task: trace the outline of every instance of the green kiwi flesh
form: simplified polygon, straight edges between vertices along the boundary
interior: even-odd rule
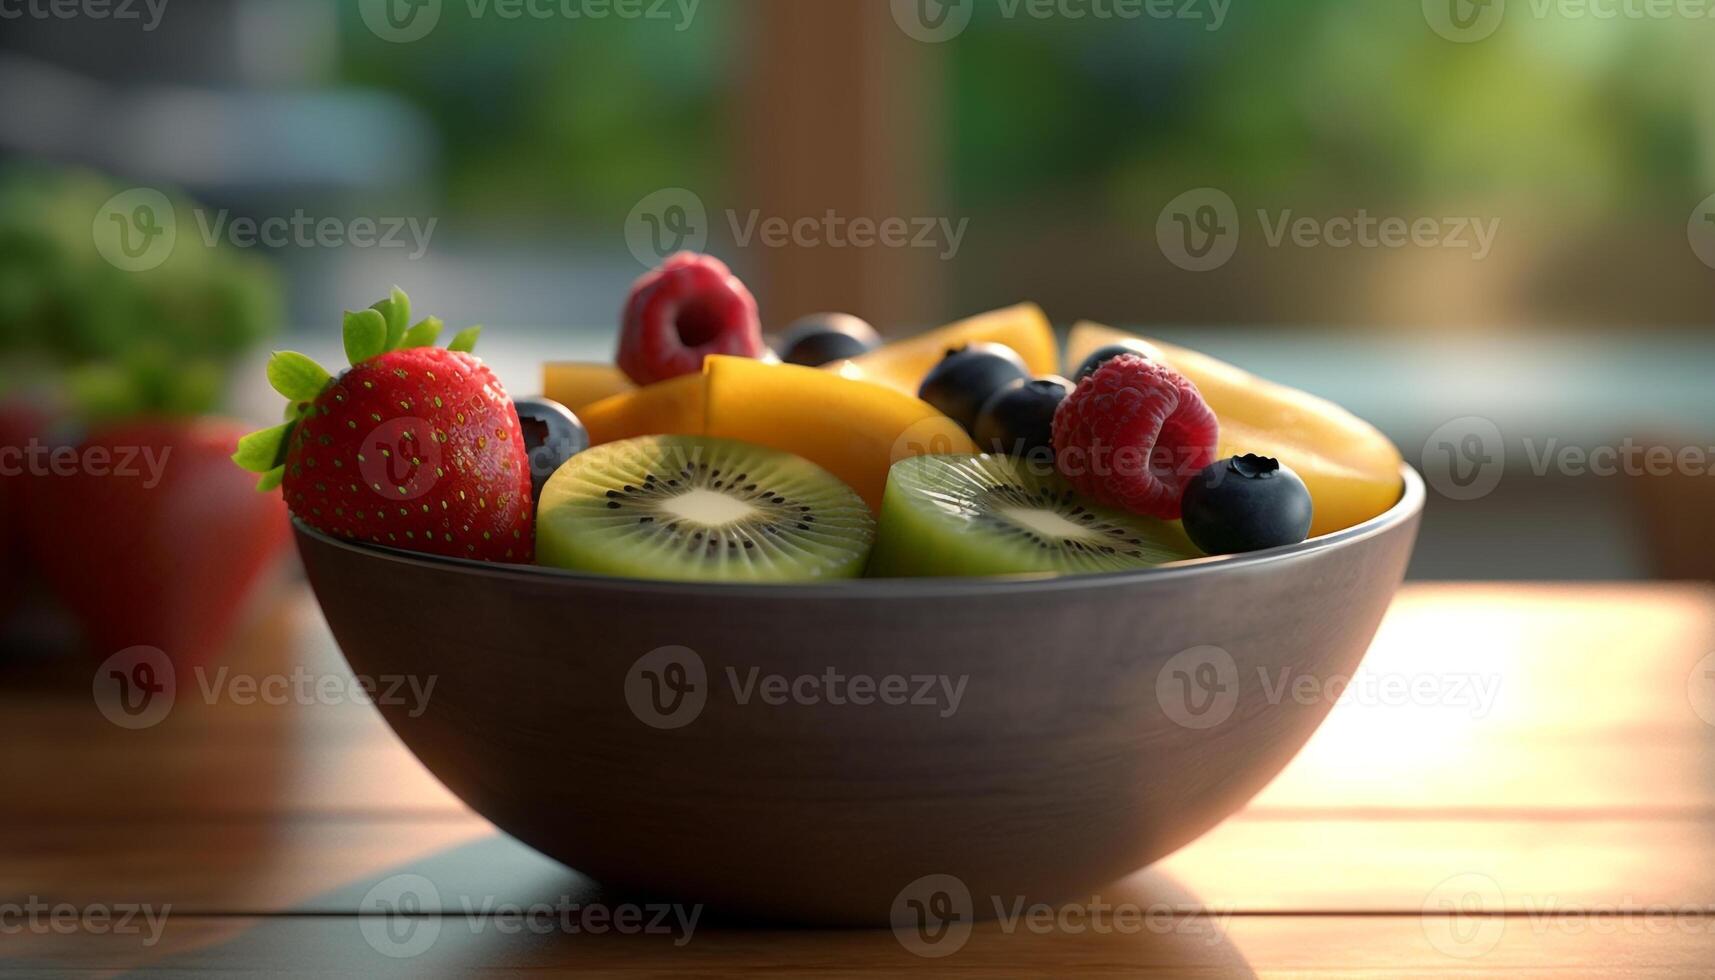
[[[538,505],[536,551],[539,564],[613,576],[686,581],[787,582],[856,577],[862,572],[874,538],[874,519],[862,499],[842,482],[810,461],[787,453],[738,441],[696,436],[647,436],[598,446],[571,457],[547,482]]]
[[[1178,524],[1100,506],[1079,498],[1064,480],[1054,474],[1037,472],[1021,461],[1008,456],[930,455],[903,459],[891,468],[880,512],[878,535],[867,574],[873,577],[968,576],[1096,573],[1144,568],[1202,556]]]

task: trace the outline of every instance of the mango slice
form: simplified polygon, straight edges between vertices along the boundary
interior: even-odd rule
[[[915,397],[923,378],[941,359],[948,349],[976,342],[992,342],[1006,345],[1018,353],[1035,375],[1057,374],[1059,367],[1056,339],[1051,325],[1040,307],[1030,302],[1018,305],[975,316],[913,337],[890,343],[857,358],[833,363],[822,367],[845,377],[884,384]]]
[[[545,397],[560,403],[575,413],[580,413],[588,406],[617,394],[635,389],[633,383],[616,365],[588,362],[549,362],[544,365],[542,390]]]
[[[906,457],[934,453],[976,453],[976,446],[955,422],[926,403],[888,387],[852,379],[822,369],[763,362],[748,358],[714,355],[703,362],[708,391],[704,434],[749,442],[793,453],[815,462],[853,488],[874,511],[879,511],[891,463]]]
[[[1276,458],[1299,474],[1310,491],[1314,509],[1311,536],[1321,535],[1359,524],[1390,509],[1401,496],[1401,455],[1391,442],[1371,425],[1325,399],[1263,379],[1213,357],[1090,322],[1080,322],[1072,328],[1067,349],[1068,374],[1097,348],[1125,340],[1137,340],[1153,347],[1164,361],[1195,383],[1221,423],[1219,458],[1251,452]]]
[[[704,375],[694,373],[616,394],[579,409],[574,409],[589,431],[592,446],[643,435],[672,434],[698,435],[703,433],[706,384]]]

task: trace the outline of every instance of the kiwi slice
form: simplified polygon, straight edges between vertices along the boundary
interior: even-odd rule
[[[878,536],[868,572],[872,576],[888,577],[1090,573],[1144,568],[1201,555],[1178,524],[1095,505],[1080,498],[1060,476],[1035,470],[1025,461],[998,455],[925,455],[901,460],[890,469],[880,514]]]
[[[553,474],[542,491],[537,518],[537,559],[540,564],[609,575],[670,580],[779,582],[856,577],[861,573],[874,538],[874,520],[867,506],[853,490],[814,463],[794,455],[738,441],[696,436],[646,436],[597,446],[572,457]]]

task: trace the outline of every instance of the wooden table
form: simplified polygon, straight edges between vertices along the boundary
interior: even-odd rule
[[[1715,591],[1702,586],[1411,585],[1400,595],[1362,671],[1306,751],[1247,809],[1181,852],[1083,902],[977,926],[951,956],[921,958],[889,931],[771,931],[700,919],[693,929],[595,931],[596,919],[561,920],[555,902],[614,912],[593,883],[505,838],[438,787],[365,705],[306,703],[235,703],[234,675],[346,675],[311,598],[292,586],[248,632],[215,697],[182,697],[162,724],[136,731],[109,724],[94,706],[87,663],[44,677],[0,673],[0,823],[0,973],[239,972],[428,976],[555,968],[634,974],[880,974],[933,970],[954,975],[1378,975],[1707,976],[1715,963]],[[430,914],[387,917],[384,901],[411,893]],[[546,911],[526,921],[508,914],[540,902]]]

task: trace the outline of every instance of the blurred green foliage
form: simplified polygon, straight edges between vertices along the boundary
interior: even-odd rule
[[[1420,4],[1311,0],[1264,4],[1221,4],[1219,30],[1212,30],[1214,0],[1149,5],[1176,16],[1041,18],[1016,13],[1026,7],[977,0],[970,29],[936,51],[948,61],[947,133],[956,205],[962,210],[1007,210],[1058,197],[1087,212],[1091,195],[1122,209],[1169,189],[1215,184],[1248,199],[1403,201],[1500,198],[1574,219],[1600,217],[1639,204],[1675,212],[1710,177],[1699,131],[1715,110],[1705,78],[1715,20],[1563,15],[1558,5],[1515,4],[1498,32],[1476,44],[1455,44],[1432,31]],[[410,45],[388,44],[365,30],[354,5],[342,4],[341,80],[398,93],[426,112],[443,136],[442,187],[452,210],[511,229],[562,229],[567,220],[606,227],[650,189],[666,186],[727,190],[730,90],[744,73],[746,52],[742,9],[704,2],[687,28],[650,19],[508,19],[449,2],[432,34]]]
[[[1707,192],[1706,130],[1714,104],[1706,80],[1715,21],[1564,16],[1553,6],[1514,4],[1498,32],[1477,43],[1455,44],[1433,33],[1418,3],[1295,0],[1289,3],[1231,5],[1218,32],[1204,19],[1147,18],[1096,20],[1003,18],[998,5],[979,3],[970,29],[946,49],[952,65],[953,158],[962,208],[1016,206],[1021,195],[1106,193],[1122,202],[1208,184],[1249,199],[1421,201],[1502,198],[1574,219],[1657,205],[1674,215]],[[1210,3],[1193,0],[1172,9],[1209,11]]]
[[[567,217],[617,226],[645,190],[666,186],[719,187],[726,175],[728,124],[723,108],[737,48],[731,9],[704,2],[686,30],[658,19],[512,19],[474,16],[468,4],[447,3],[433,33],[411,45],[389,44],[366,31],[353,4],[341,4],[342,33],[353,41],[342,48],[341,79],[347,83],[384,89],[406,98],[427,115],[442,134],[445,203],[470,220],[504,225],[508,231],[564,231]]]
[[[127,272],[106,261],[97,250],[93,226],[104,204],[123,187],[90,172],[17,169],[0,174],[0,385],[62,386],[78,415],[91,420],[150,413],[201,413],[215,408],[233,360],[280,325],[283,301],[273,270],[264,261],[225,247],[205,247],[184,227],[172,252],[157,268]],[[183,198],[171,199],[176,214],[190,216],[193,206]]]

